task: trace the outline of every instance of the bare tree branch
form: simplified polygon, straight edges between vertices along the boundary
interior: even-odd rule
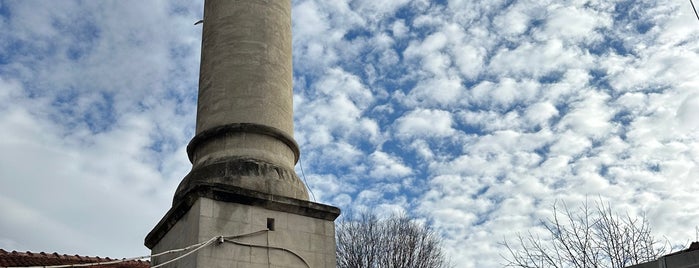
[[[544,239],[531,233],[525,236],[519,235],[515,239],[515,247],[505,239],[502,244],[507,250],[508,256],[503,256],[507,267],[526,267],[530,268],[551,267],[573,267],[586,268],[590,267],[609,268],[619,268],[656,259],[668,252],[667,243],[662,243],[653,237],[649,223],[644,215],[635,218],[628,214],[621,216],[613,212],[610,205],[601,201],[595,202],[592,208],[587,201],[574,211],[563,202],[562,209],[555,203],[552,208],[553,213],[552,217],[541,221],[541,225],[550,236]]]
[[[354,268],[358,267],[375,268],[442,268],[450,267],[441,247],[441,237],[436,234],[428,224],[418,224],[405,215],[399,216],[393,216],[386,219],[381,219],[370,213],[362,213],[356,218],[348,217],[339,222],[336,229],[337,233],[337,268]]]

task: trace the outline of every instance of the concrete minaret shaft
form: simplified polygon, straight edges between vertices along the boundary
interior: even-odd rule
[[[225,184],[276,195],[308,200],[307,190],[293,169],[299,157],[299,149],[293,138],[291,5],[289,0],[239,0],[235,1],[205,1],[196,134],[187,149],[193,169],[176,190],[175,202],[196,186],[211,184]]]
[[[286,268],[309,267],[332,268],[336,265],[334,220],[341,214],[338,208],[309,201],[305,185],[300,181],[293,168],[299,157],[299,149],[293,138],[291,11],[291,0],[205,0],[204,9],[202,50],[196,134],[188,146],[187,153],[193,165],[189,174],[183,179],[175,193],[173,205],[146,237],[144,243],[155,254],[183,248],[207,241],[214,237],[228,237],[236,241],[221,241],[185,255],[171,254],[151,258],[151,265],[165,264],[164,268],[183,267],[271,267]]]

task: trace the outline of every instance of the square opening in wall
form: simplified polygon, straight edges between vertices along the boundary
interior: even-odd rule
[[[275,219],[273,218],[267,218],[267,229],[271,231],[274,231],[275,229]]]

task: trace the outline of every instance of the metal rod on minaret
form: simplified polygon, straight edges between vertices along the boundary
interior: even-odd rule
[[[299,157],[299,149],[293,137],[291,4],[289,0],[237,0],[233,1],[205,1],[196,128],[196,135],[188,145],[187,152],[193,168],[179,186],[175,195],[175,202],[195,187],[203,185],[230,185],[256,191],[299,199],[308,200],[308,195],[304,184],[300,181],[293,168]]]

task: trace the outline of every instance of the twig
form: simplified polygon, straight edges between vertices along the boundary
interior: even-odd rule
[[[699,13],[697,13],[697,11],[694,5],[692,0],[689,0],[693,10],[698,20],[699,20]]]

